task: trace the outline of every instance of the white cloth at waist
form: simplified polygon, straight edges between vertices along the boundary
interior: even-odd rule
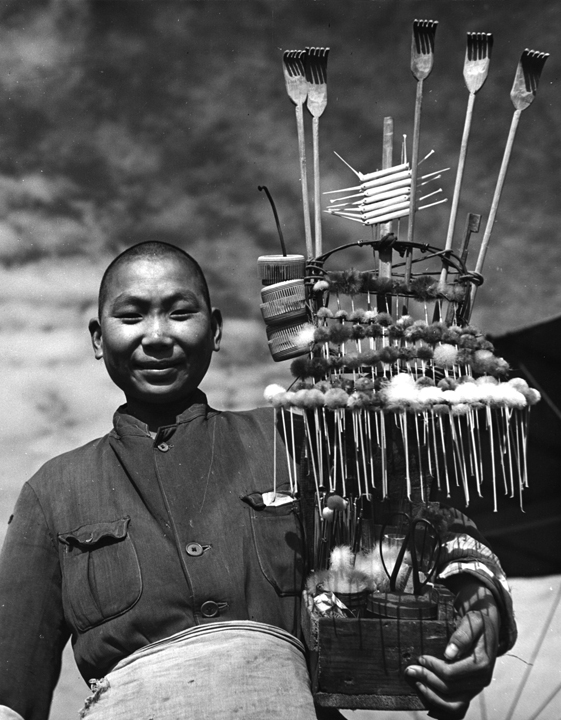
[[[298,639],[277,627],[249,621],[234,621],[197,626],[146,646],[120,661],[106,677],[96,681],[93,692],[81,713],[82,720],[137,720],[140,707],[144,717],[160,720],[214,720],[234,718],[246,720],[316,720],[303,644]]]

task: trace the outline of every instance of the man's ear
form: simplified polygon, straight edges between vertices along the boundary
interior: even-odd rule
[[[103,358],[103,346],[101,328],[100,324],[97,318],[92,318],[89,322],[88,326],[95,358],[99,360]]]
[[[223,321],[221,313],[218,308],[212,308],[211,315],[211,325],[213,336],[214,343],[213,346],[214,351],[219,351],[222,337]]]

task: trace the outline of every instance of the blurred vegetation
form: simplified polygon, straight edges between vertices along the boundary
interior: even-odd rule
[[[467,98],[462,76],[466,32],[479,29],[496,33],[490,78],[478,97],[458,228],[467,211],[487,213],[512,114],[509,93],[520,53],[526,46],[554,52],[558,46],[561,9],[554,0],[533,2],[531,11],[524,0],[485,2],[423,2],[422,11],[417,3],[268,0],[181,2],[138,0],[5,0],[0,9],[0,259],[8,268],[40,260],[84,257],[96,262],[135,242],[157,237],[189,248],[207,269],[217,302],[232,316],[258,316],[258,287],[254,269],[257,255],[278,250],[271,209],[256,185],[267,184],[275,197],[290,250],[303,251],[303,236],[294,112],[284,90],[281,61],[282,49],[329,44],[329,104],[320,126],[323,189],[352,185],[353,175],[331,154],[334,149],[365,173],[379,165],[383,116],[394,116],[397,137],[411,133],[415,85],[408,68],[411,22],[416,15],[438,19],[435,68],[425,87],[421,152],[435,148],[431,169],[452,166],[443,183],[445,194],[450,198]],[[559,256],[557,232],[560,143],[559,58],[551,57],[546,65],[537,99],[522,118],[488,262],[489,281],[477,301],[484,307],[493,302],[496,319],[520,325],[542,311],[552,315],[561,309],[561,297],[554,272]],[[418,235],[437,244],[442,243],[449,213],[442,206],[419,216]],[[326,216],[325,233],[327,247],[365,236],[363,228]]]

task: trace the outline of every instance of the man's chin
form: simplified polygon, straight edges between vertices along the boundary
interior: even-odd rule
[[[188,404],[192,396],[197,388],[189,389],[178,389],[162,384],[153,384],[148,388],[143,388],[142,390],[127,394],[127,401],[143,405],[157,405],[159,406]]]

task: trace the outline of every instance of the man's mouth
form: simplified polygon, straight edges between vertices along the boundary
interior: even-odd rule
[[[140,370],[144,372],[148,372],[156,374],[159,373],[164,373],[176,369],[178,365],[178,361],[171,361],[169,360],[167,361],[138,363],[137,366]]]

